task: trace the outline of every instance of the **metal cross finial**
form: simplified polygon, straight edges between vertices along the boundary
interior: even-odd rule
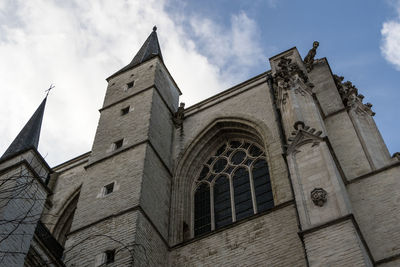
[[[45,89],[46,94],[46,98],[47,97],[49,93],[54,87],[55,87],[52,83],[49,88],[46,90]]]

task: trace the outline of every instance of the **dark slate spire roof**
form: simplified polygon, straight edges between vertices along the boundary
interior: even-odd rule
[[[40,134],[42,121],[46,102],[48,96],[46,96],[35,112],[20,132],[0,159],[4,159],[15,155],[19,153],[27,150],[33,148],[37,149],[39,141]]]
[[[138,65],[154,57],[159,56],[162,61],[163,61],[161,51],[158,40],[157,34],[156,32],[157,28],[155,25],[152,32],[146,40],[138,52],[130,63],[126,66],[120,70],[109,77],[108,79],[117,75]]]

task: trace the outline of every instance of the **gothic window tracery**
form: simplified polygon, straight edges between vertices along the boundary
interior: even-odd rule
[[[196,181],[194,195],[194,235],[198,236],[261,212],[271,209],[274,205],[272,191],[267,163],[264,150],[258,145],[245,139],[232,139],[224,142],[212,156],[204,163]]]

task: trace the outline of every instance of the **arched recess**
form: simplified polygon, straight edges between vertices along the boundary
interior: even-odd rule
[[[53,230],[53,235],[63,247],[64,247],[66,240],[66,236],[70,231],[74,215],[77,205],[79,199],[80,191],[80,186],[79,188],[75,190],[67,200],[60,211],[61,214],[58,219]]]
[[[219,145],[222,142],[229,139],[240,138],[253,142],[264,148],[268,163],[270,160],[268,145],[270,142],[275,141],[268,128],[264,123],[260,122],[255,123],[249,120],[241,118],[217,118],[201,131],[185,149],[176,166],[173,179],[170,220],[170,239],[171,245],[177,244],[193,236],[192,203],[195,182],[202,168],[202,164]]]

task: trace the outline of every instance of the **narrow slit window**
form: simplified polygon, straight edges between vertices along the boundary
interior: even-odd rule
[[[122,147],[123,143],[123,139],[119,140],[115,142],[114,141],[114,146],[115,150],[116,150]]]
[[[108,184],[109,185],[104,186],[104,195],[106,195],[111,194],[114,190],[114,183],[112,183]]]
[[[130,107],[129,105],[128,107],[126,107],[122,109],[121,110],[121,115],[125,115],[129,113]]]
[[[109,250],[105,251],[105,263],[108,264],[113,263],[115,260],[115,249],[111,250]]]
[[[132,82],[127,83],[127,88],[129,89],[133,87],[134,85],[134,81],[130,81]]]

